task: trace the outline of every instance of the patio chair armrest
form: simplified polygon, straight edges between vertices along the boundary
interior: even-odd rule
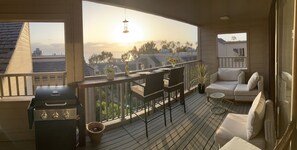
[[[260,76],[260,78],[257,85],[258,89],[258,92],[264,91],[264,84],[263,79],[264,81],[263,76]]]
[[[238,83],[241,84],[245,84],[245,72],[243,71],[242,70],[238,76]]]
[[[217,80],[218,73],[216,72],[210,75],[210,84],[216,82],[214,81],[218,81]]]

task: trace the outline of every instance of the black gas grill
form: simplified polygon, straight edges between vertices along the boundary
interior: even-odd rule
[[[74,89],[67,86],[41,86],[36,89],[36,93],[29,106],[28,111],[29,127],[32,128],[34,122],[36,147],[37,150],[74,150],[78,144],[84,145],[84,136],[85,128],[83,114],[83,109],[75,95]]]

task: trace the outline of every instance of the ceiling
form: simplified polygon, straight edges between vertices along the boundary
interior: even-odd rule
[[[123,7],[156,15],[185,22],[193,25],[202,26],[219,23],[223,21],[228,21],[233,23],[240,22],[247,22],[260,20],[267,19],[269,12],[272,0],[85,0],[89,1],[106,4],[116,6]],[[228,16],[230,20],[222,20],[218,19],[222,16]]]

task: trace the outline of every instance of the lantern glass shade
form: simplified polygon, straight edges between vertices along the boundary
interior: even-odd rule
[[[124,23],[124,28],[123,33],[128,33],[129,32],[128,29],[128,21],[126,19],[122,22]]]

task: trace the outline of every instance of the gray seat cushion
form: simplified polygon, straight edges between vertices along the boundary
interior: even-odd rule
[[[230,95],[230,96],[232,95],[233,97],[234,93],[234,89],[236,88],[237,82],[238,81],[217,81],[213,83],[208,86],[207,85],[206,91],[208,94],[217,92],[221,92],[225,94],[226,95]]]
[[[258,90],[257,88],[250,90],[248,88],[247,84],[238,84],[235,89],[234,91],[234,95],[252,95],[256,96],[258,94]]]

